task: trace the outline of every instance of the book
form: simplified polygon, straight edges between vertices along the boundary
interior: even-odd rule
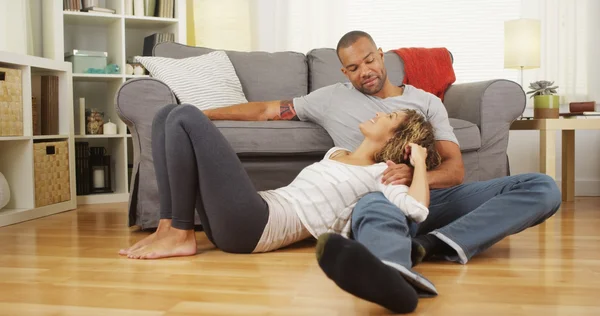
[[[40,106],[41,128],[41,135],[58,135],[59,131],[58,116],[58,103],[59,97],[58,93],[59,87],[58,76],[46,75],[41,77],[41,101]]]
[[[174,33],[155,33],[153,34],[148,36],[144,38],[143,51],[142,55],[145,56],[152,56],[153,47],[160,43],[168,41],[174,41],[175,39]]]
[[[116,12],[116,11],[112,9],[95,6],[93,7],[88,7],[83,9],[82,11],[87,12],[102,13],[106,13],[115,14]]]
[[[158,17],[167,18],[173,18],[174,16],[174,1],[172,0],[156,0],[154,16]]]

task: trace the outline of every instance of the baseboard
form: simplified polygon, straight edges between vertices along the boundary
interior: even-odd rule
[[[575,196],[600,196],[600,180],[575,180]],[[562,183],[559,179],[556,184],[561,188]]]

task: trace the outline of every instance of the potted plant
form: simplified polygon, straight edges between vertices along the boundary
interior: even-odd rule
[[[540,81],[531,82],[529,88],[533,90],[526,92],[534,98],[534,118],[538,119],[549,118],[559,118],[559,96],[556,95],[558,86],[553,86],[554,82],[543,80]]]

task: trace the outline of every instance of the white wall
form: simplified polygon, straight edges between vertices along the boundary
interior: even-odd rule
[[[576,185],[575,196],[600,196],[600,131],[577,131],[575,138],[575,177]],[[511,131],[508,148],[508,153],[511,165],[511,173],[516,174],[539,171],[539,133],[535,131]],[[600,36],[595,30],[600,30],[600,1],[588,1],[588,21],[589,25],[588,38],[588,83],[589,99],[596,101],[596,109],[600,112],[600,62],[597,57],[597,53],[600,49]],[[557,145],[557,181],[561,179],[561,141]],[[528,99],[528,108],[524,115],[532,115],[531,101]],[[528,2],[524,0],[523,12],[532,12],[527,6]],[[525,72],[523,85],[527,85],[528,77],[534,76]],[[565,107],[560,110],[566,112],[569,108]],[[558,131],[556,139],[560,140],[560,135]],[[600,125],[600,118],[597,123]]]
[[[43,55],[42,51],[41,6],[41,0],[0,0],[0,31],[0,50],[32,55],[39,56]]]
[[[43,47],[42,24],[42,0],[26,0],[30,2],[29,10],[30,10],[31,27],[31,31],[32,41],[33,47],[31,53],[32,55],[37,56],[43,57]]]
[[[201,46],[221,49],[246,51],[251,50],[252,44],[250,13],[250,2],[246,0],[194,0],[194,15],[196,46]]]
[[[25,13],[26,9],[25,1],[4,0],[0,0],[0,50],[23,54],[27,54],[27,40],[26,17]]]

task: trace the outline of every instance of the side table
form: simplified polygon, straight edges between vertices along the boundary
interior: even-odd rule
[[[562,131],[562,187],[561,189],[563,201],[574,201],[575,172],[575,130],[600,130],[600,120],[595,119],[561,118],[556,119],[543,119],[521,120],[514,121],[511,125],[510,130],[540,130],[540,172],[546,174],[556,180],[556,131]]]

